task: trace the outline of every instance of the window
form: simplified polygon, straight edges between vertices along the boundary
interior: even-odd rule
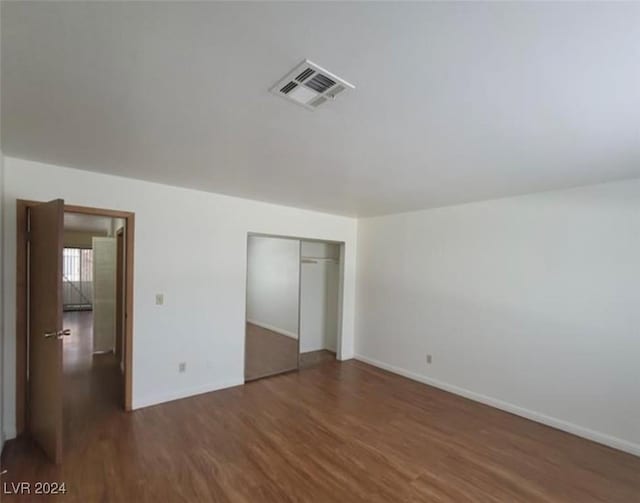
[[[71,282],[91,282],[92,280],[93,249],[64,248],[63,253],[63,280]]]

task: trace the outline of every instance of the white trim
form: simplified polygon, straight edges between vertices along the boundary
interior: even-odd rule
[[[102,355],[106,354],[115,353],[115,350],[113,349],[109,349],[105,350],[101,350],[93,351],[92,354],[97,355]]]
[[[339,354],[337,351],[336,353],[336,357],[338,361],[346,361],[352,359],[357,359],[357,358],[354,354],[349,352],[350,353]]]
[[[319,351],[327,349],[328,351],[329,349],[322,346],[311,349],[307,349],[303,351],[301,349],[300,351],[300,355]],[[335,353],[335,351],[329,350],[331,351]]]
[[[636,444],[556,418],[549,416],[494,398],[434,379],[361,355],[356,354],[354,359],[405,377],[484,404],[575,435],[628,453],[640,457],[640,444]]]
[[[3,434],[2,442],[3,446],[6,441],[14,439],[17,437],[17,432],[15,427],[11,426],[9,429],[4,431]],[[6,425],[4,426],[8,426],[10,425]]]
[[[260,322],[253,320],[248,319],[247,322],[260,327],[277,333],[298,340],[298,335],[293,332],[288,331],[275,326]]]
[[[217,382],[202,386],[148,396],[139,400],[134,398],[133,408],[134,410],[156,405],[176,400],[190,397],[223,389],[244,384],[244,378],[238,378]]]

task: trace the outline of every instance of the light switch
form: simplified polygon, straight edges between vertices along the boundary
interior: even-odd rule
[[[164,294],[160,293],[157,293],[155,297],[155,301],[156,305],[163,305],[164,303]]]

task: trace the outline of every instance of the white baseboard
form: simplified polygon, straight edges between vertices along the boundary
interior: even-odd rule
[[[237,378],[208,384],[201,386],[147,396],[139,400],[134,398],[133,408],[134,410],[152,406],[176,400],[190,397],[227,388],[244,384],[244,378]]]
[[[296,333],[285,330],[275,326],[260,322],[253,320],[247,320],[247,322],[260,327],[297,340],[298,336]]]
[[[487,405],[578,436],[640,457],[640,445],[599,432],[556,418],[549,416],[491,397],[434,379],[361,355],[355,354],[355,359],[402,376]]]
[[[340,351],[336,351],[336,357],[338,361],[347,361],[356,358],[354,354],[352,352],[342,353]]]
[[[309,348],[303,348],[301,343],[300,351],[300,355],[301,354],[309,353],[323,350],[327,349],[322,346]]]
[[[13,424],[5,424],[5,428],[6,428],[3,434],[2,442],[3,444],[7,441],[14,439],[17,437],[17,432],[16,428],[15,423]]]
[[[306,349],[303,351],[301,347],[300,354],[304,354],[311,353],[319,351],[330,351],[328,352],[335,354],[333,355],[337,355],[336,351],[325,347],[321,347],[317,349]]]

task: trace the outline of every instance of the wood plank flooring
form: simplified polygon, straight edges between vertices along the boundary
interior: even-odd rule
[[[63,327],[71,329],[71,336],[64,338],[63,351],[64,371],[63,375],[64,397],[63,413],[64,429],[64,451],[74,452],[77,447],[82,448],[94,440],[94,425],[99,424],[123,408],[123,379],[117,359],[113,353],[93,354],[93,320],[91,311],[64,312]]]
[[[328,360],[308,369],[256,381],[245,385],[127,413],[107,404],[66,450],[64,463],[58,467],[48,464],[40,452],[24,441],[10,442],[3,455],[3,467],[9,469],[5,481],[65,481],[69,492],[59,498],[3,497],[3,501],[127,502],[369,502],[640,502],[640,459],[357,362]],[[88,388],[83,395],[86,401],[92,396]]]
[[[305,369],[310,368],[314,366],[321,365],[327,362],[335,361],[336,357],[335,353],[328,350],[320,350],[307,352],[300,354],[300,369]]]

